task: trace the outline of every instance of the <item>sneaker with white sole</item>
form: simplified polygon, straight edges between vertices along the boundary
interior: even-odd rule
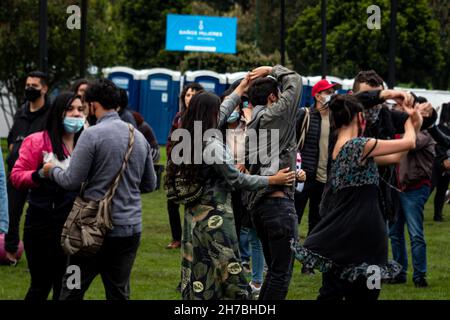
[[[259,294],[260,290],[261,292],[261,285],[262,287],[261,283],[259,287],[257,287],[252,283],[254,282],[250,282],[249,284],[251,288],[253,294]]]
[[[249,284],[250,287],[252,292],[252,298],[253,300],[257,300],[259,299],[259,295],[261,290],[262,284],[258,287],[255,286],[252,281]]]

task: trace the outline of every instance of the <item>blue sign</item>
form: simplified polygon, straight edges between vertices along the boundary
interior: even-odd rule
[[[204,16],[179,15],[167,14],[166,42],[166,50],[173,51],[188,51],[203,52],[226,53],[232,54],[236,53],[237,18],[216,17]]]

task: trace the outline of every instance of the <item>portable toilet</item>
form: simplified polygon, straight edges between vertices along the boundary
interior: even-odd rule
[[[201,84],[206,91],[209,91],[221,96],[226,89],[227,79],[226,75],[217,73],[213,71],[205,70],[200,70],[196,71],[188,71],[184,74],[184,78],[183,85],[194,82]]]
[[[309,79],[306,77],[302,77],[302,85],[303,85],[301,98],[300,101],[300,107],[307,107],[311,106],[312,102],[312,86],[310,83]]]
[[[160,68],[154,68],[140,71],[139,79],[140,79],[140,112],[153,129],[159,145],[165,144],[170,130],[172,121],[179,109],[179,100],[181,72]]]
[[[227,81],[227,89],[236,81],[244,79],[245,77],[248,73],[248,71],[243,71],[239,72],[231,73],[226,73]]]
[[[102,70],[105,77],[109,79],[118,87],[123,89],[127,91],[129,101],[129,105],[131,109],[135,111],[139,111],[139,92],[140,88],[139,81],[139,71],[127,67],[117,66],[118,67],[106,68]]]

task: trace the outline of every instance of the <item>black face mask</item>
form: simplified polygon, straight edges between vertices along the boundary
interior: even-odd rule
[[[89,126],[92,126],[96,124],[97,118],[95,116],[91,115],[90,114],[87,118],[87,120],[89,124]]]
[[[90,104],[92,103],[87,103],[88,107],[89,113],[87,117],[87,120],[90,126],[96,125],[97,119],[95,115],[95,108]]]
[[[32,87],[29,87],[25,89],[25,96],[26,100],[30,102],[34,102],[39,98],[41,97],[41,91],[37,89]]]

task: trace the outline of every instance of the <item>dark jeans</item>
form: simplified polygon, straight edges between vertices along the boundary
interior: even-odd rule
[[[11,253],[15,253],[18,249],[20,238],[19,232],[20,222],[21,217],[26,201],[28,193],[27,191],[22,191],[15,188],[13,186],[9,179],[8,180],[7,185],[9,213],[9,227],[8,232],[5,236],[5,250]]]
[[[442,171],[442,169],[434,167],[433,170],[433,188],[431,191],[432,194],[434,187],[436,190],[434,201],[434,220],[438,220],[442,219],[443,215],[442,215],[445,198],[446,191],[448,190],[448,186],[450,181],[450,176]]]
[[[29,221],[28,216],[25,221],[24,234],[24,244],[31,280],[30,286],[26,295],[25,300],[32,300],[37,301],[46,300],[51,290],[53,290],[52,300],[59,300],[60,296],[62,281],[65,271],[67,260],[60,243],[61,239],[61,235],[62,225],[57,225],[50,222],[37,224]]]
[[[167,200],[167,208],[169,217],[170,229],[171,227],[172,240],[177,241],[181,241],[182,232],[182,228],[180,218],[179,208],[180,206],[174,202],[169,200]]]
[[[239,241],[240,237],[240,233],[242,225],[242,220],[244,212],[242,211],[246,209],[242,206],[241,190],[232,192],[232,206],[235,223],[236,233]]]
[[[259,296],[259,300],[284,300],[287,294],[293,270],[294,254],[291,248],[291,239],[298,240],[298,233],[297,216],[295,212],[294,201],[286,198],[273,198],[267,197],[260,201],[254,209],[252,213],[252,218],[263,247],[264,256],[268,267],[268,271]]]
[[[309,204],[308,227],[308,234],[310,233],[320,220],[319,209],[320,202],[321,202],[325,184],[317,181],[317,180],[310,181],[306,180],[303,191],[301,193],[297,192],[295,194],[295,207],[298,217],[298,224],[300,224],[307,203],[309,198]]]
[[[353,282],[346,281],[341,279],[336,275],[328,272],[322,274],[322,286],[319,291],[319,295],[317,300],[326,301],[338,301],[342,300],[351,301],[374,301],[378,299],[380,293],[380,289],[369,289],[367,286],[367,280],[365,277],[361,277]]]
[[[104,285],[106,298],[108,300],[128,300],[130,295],[130,277],[140,240],[140,233],[129,237],[106,237],[100,251],[94,256],[88,258],[84,257],[70,256],[68,265],[75,265],[79,267],[81,271],[81,289],[68,289],[67,284],[70,280],[71,274],[66,274],[63,280],[63,287],[61,295],[61,300],[79,300],[83,299],[85,293],[96,276],[100,274]]]

